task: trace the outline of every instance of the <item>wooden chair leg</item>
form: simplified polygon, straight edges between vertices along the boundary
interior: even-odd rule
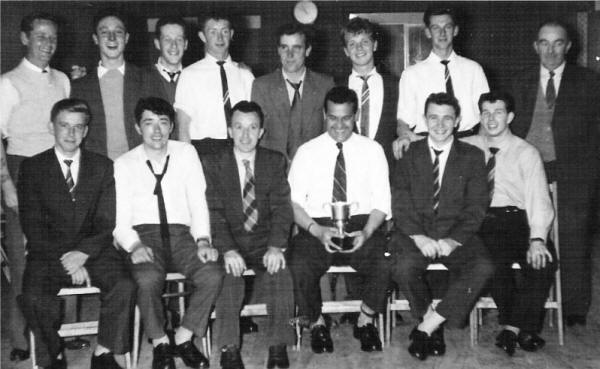
[[[136,369],[138,364],[140,345],[140,313],[139,308],[136,304],[134,314],[134,321],[133,344],[132,352],[133,360],[133,368]]]
[[[30,352],[32,364],[32,368],[35,369],[40,369],[37,365],[36,354],[35,339],[34,335],[32,331],[29,331],[29,338],[30,344],[29,342],[30,348]]]
[[[478,337],[478,316],[479,312],[477,308],[478,307],[474,307],[470,314],[469,318],[470,337],[471,345],[472,347],[476,345],[477,345]]]

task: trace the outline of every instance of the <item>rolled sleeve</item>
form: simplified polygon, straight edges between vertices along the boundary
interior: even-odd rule
[[[116,224],[113,235],[119,247],[130,253],[135,244],[140,241],[138,234],[133,228],[133,205],[132,200],[134,195],[132,187],[137,182],[129,176],[130,172],[123,161],[117,160],[114,165],[114,171],[116,194]]]

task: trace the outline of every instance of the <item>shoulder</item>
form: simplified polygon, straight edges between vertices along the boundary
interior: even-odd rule
[[[56,160],[56,157],[54,153],[54,147],[30,157],[26,158],[22,163],[20,168],[23,173],[28,172],[30,176],[32,174],[35,176],[42,174],[37,169],[39,168],[46,168],[52,160]],[[37,170],[31,171],[27,169],[35,169]]]
[[[277,68],[277,70],[259,77],[255,79],[253,83],[254,85],[259,87],[272,85],[278,83],[280,79],[281,74],[281,70]]]
[[[112,166],[113,162],[111,159],[103,155],[90,151],[81,148],[81,153],[83,158],[84,157],[88,160],[92,161],[98,164],[98,165],[107,166]]]
[[[463,56],[456,54],[456,61],[465,67],[470,68],[478,69],[482,69],[481,65],[477,62],[473,60]]]
[[[466,142],[459,140],[455,140],[454,146],[455,145],[458,152],[463,156],[471,159],[478,160],[480,159],[483,160],[484,154],[482,150],[476,146]]]
[[[93,68],[90,72],[87,73],[84,77],[74,80],[71,82],[73,90],[81,89],[85,89],[88,86],[98,81],[97,74],[97,68]]]
[[[332,76],[326,74],[313,71],[314,70],[307,69],[307,78],[308,76],[318,82],[326,83],[330,83],[333,84],[334,80]]]
[[[69,79],[66,74],[59,70],[51,68],[51,73],[54,78],[62,83],[68,83],[69,81]]]
[[[129,167],[136,164],[138,156],[139,151],[143,149],[142,143],[134,148],[115,159],[114,164],[115,169],[122,167]]]
[[[285,162],[286,160],[285,156],[280,152],[273,150],[261,146],[257,146],[257,158],[261,157],[260,158],[260,160],[264,160],[270,163],[274,163]]]
[[[473,135],[471,136],[465,137],[460,139],[459,141],[462,142],[466,143],[470,145],[475,146],[481,149],[484,145],[484,139],[482,136],[478,135]]]

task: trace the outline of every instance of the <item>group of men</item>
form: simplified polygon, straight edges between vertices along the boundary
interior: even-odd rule
[[[286,347],[295,342],[290,319],[310,329],[313,352],[333,352],[333,342],[321,310],[320,279],[330,265],[351,265],[359,278],[351,280],[352,294],[363,302],[353,332],[364,352],[382,350],[374,319],[384,311],[390,281],[396,282],[419,322],[410,334],[409,352],[420,360],[445,353],[443,326],[460,327],[487,284],[499,308],[502,328],[495,344],[512,356],[517,346],[533,352],[545,344],[539,335],[544,302],[557,265],[555,249],[547,238],[554,214],[546,180],[558,181],[565,313],[569,324],[584,324],[590,301],[589,256],[593,206],[598,187],[598,77],[582,68],[564,63],[571,44],[564,24],[548,21],[540,27],[534,46],[541,64],[516,82],[512,94],[490,91],[481,66],[453,51],[453,39],[460,31],[451,9],[430,9],[424,14],[425,34],[433,43],[429,58],[406,69],[399,80],[376,67],[377,33],[370,21],[355,17],[342,30],[343,50],[352,63],[352,72],[338,82],[305,66],[312,50],[310,32],[296,24],[280,27],[276,42],[282,68],[256,79],[245,65],[232,61],[228,48],[235,32],[229,20],[218,15],[206,16],[197,35],[205,45],[205,58],[185,68],[180,64],[188,43],[187,26],[181,19],[166,17],[158,21],[154,43],[160,54],[156,64],[143,70],[123,59],[129,35],[125,18],[111,10],[96,16],[92,38],[100,53],[98,67],[70,84],[66,75],[48,66],[57,46],[57,22],[43,13],[23,18],[20,38],[28,53],[19,66],[1,77],[0,126],[8,148],[2,174],[3,199],[7,210],[7,241],[11,272],[12,360],[26,359],[25,321],[35,336],[38,363],[45,368],[67,368],[62,343],[55,329],[62,316],[57,292],[64,286],[89,283],[102,289],[98,340],[91,368],[119,368],[129,348],[132,309],[138,304],[145,331],[153,346],[153,368],[173,368],[176,355],[190,368],[208,367],[209,362],[196,347],[192,338],[204,336],[213,306],[216,314],[215,331],[223,368],[242,368],[239,315],[245,296],[244,271],[255,271],[254,293],[266,303],[268,316],[263,330],[268,349],[267,368],[289,367]],[[167,272],[181,272],[193,286],[185,315],[175,331],[166,330],[161,297]],[[428,263],[441,262],[449,269],[448,287],[435,305],[425,278]],[[347,204],[351,215],[342,236],[332,220],[330,203]],[[525,282],[515,284],[510,265],[520,262]]]

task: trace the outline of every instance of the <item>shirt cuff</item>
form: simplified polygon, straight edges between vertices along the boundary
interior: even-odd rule
[[[128,231],[115,232],[115,238],[117,245],[128,253],[132,251],[135,244],[141,241],[136,231],[132,229]]]

